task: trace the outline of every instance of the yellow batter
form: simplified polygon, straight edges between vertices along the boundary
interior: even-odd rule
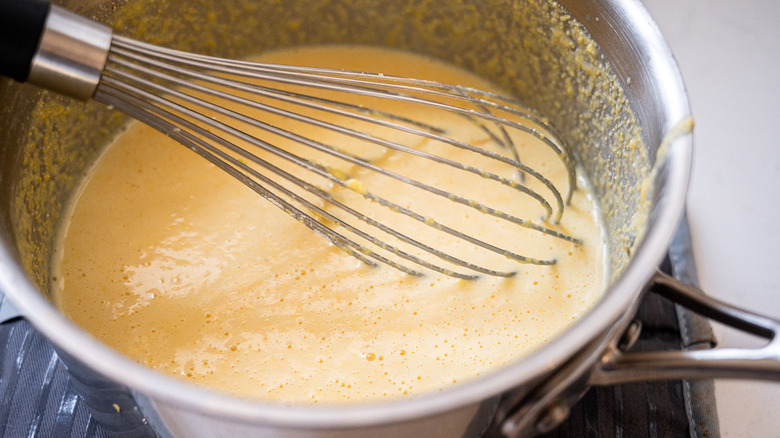
[[[435,391],[475,378],[529,352],[564,329],[596,302],[603,289],[605,257],[596,207],[582,180],[558,229],[584,240],[583,246],[529,232],[474,211],[462,212],[445,199],[433,200],[416,195],[400,196],[401,205],[431,209],[431,216],[461,229],[471,229],[526,256],[558,259],[554,266],[525,265],[441,239],[444,248],[485,262],[487,266],[518,271],[513,278],[482,277],[471,282],[426,272],[424,277],[413,277],[387,267],[371,268],[333,246],[212,165],[151,128],[134,123],[106,150],[73,202],[71,217],[63,224],[53,286],[61,309],[82,327],[115,349],[154,369],[196,383],[243,396],[294,403],[349,402],[398,398]],[[462,71],[413,55],[369,48],[329,47],[294,50],[265,55],[263,61],[342,67],[487,87],[484,83]],[[430,172],[430,166],[381,149],[370,153],[380,163],[451,188],[456,187],[471,197],[533,220],[541,216],[540,206],[523,195],[501,189],[486,192],[460,180],[462,173]],[[558,187],[567,188],[565,175],[554,157],[532,155],[545,150],[527,138],[523,142],[524,161],[551,172]],[[375,182],[369,172],[344,165],[336,170],[350,174],[353,190],[396,191],[393,184]],[[345,189],[331,189],[343,199],[359,202],[360,196]],[[462,129],[463,118],[444,122],[452,129]],[[385,211],[376,215],[386,221]]]

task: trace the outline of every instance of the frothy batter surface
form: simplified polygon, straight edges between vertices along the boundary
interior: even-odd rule
[[[585,241],[580,246],[546,236],[514,231],[512,226],[453,211],[449,200],[424,201],[459,228],[477,227],[500,242],[509,240],[523,254],[558,259],[554,266],[521,265],[498,256],[487,264],[519,271],[514,278],[483,277],[469,282],[429,273],[419,279],[388,268],[370,268],[336,248],[209,163],[149,127],[133,123],[102,156],[75,201],[71,218],[64,224],[53,283],[60,307],[79,325],[119,351],[158,371],[243,396],[297,403],[349,402],[395,398],[439,390],[489,372],[532,350],[564,329],[594,304],[602,292],[605,263],[601,232],[593,199],[581,183],[558,228]],[[281,52],[265,56],[262,61],[329,66],[429,78],[485,88],[489,85],[453,68],[413,55],[368,48],[330,47]],[[472,194],[475,198],[540,216],[539,209],[517,194],[500,192]],[[534,166],[555,167],[553,159],[528,156],[535,148],[528,144],[525,160]],[[371,189],[371,176],[353,168],[343,170]],[[458,185],[457,175],[434,175],[443,184]],[[552,168],[555,184],[566,188],[565,174]],[[410,163],[409,173],[429,173],[425,167]],[[388,163],[399,160],[394,154],[376,158]],[[453,247],[468,257],[474,250]],[[451,128],[464,124],[457,118]]]

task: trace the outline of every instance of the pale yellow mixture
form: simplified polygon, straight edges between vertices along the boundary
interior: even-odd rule
[[[435,391],[476,378],[533,350],[571,324],[597,301],[604,287],[605,257],[597,209],[583,180],[556,228],[584,240],[582,246],[524,230],[474,211],[461,212],[447,199],[423,201],[436,219],[462,229],[470,229],[526,256],[558,259],[554,266],[525,265],[443,240],[435,244],[485,262],[489,266],[518,272],[513,278],[482,277],[468,282],[428,272],[417,278],[386,267],[370,268],[332,245],[187,149],[139,123],[133,124],[106,150],[74,200],[71,217],[63,224],[53,285],[59,305],[70,318],[102,341],[151,368],[192,382],[248,397],[296,403],[324,403],[390,399]],[[328,65],[489,87],[466,73],[418,56],[376,49],[348,47],[329,47],[286,51],[263,56],[263,61]],[[468,196],[536,221],[541,215],[540,207],[515,191],[485,191],[460,180],[460,173],[431,172],[429,166],[380,149],[375,161],[451,188],[462,186]],[[559,161],[526,138],[521,145],[523,160],[552,174],[557,187],[568,187]],[[400,189],[390,184],[377,184],[370,173],[353,167],[338,168],[353,178],[352,188],[391,192]],[[462,118],[444,122],[450,130],[465,129]],[[414,206],[420,195],[402,195],[399,203]],[[331,189],[345,199],[360,198],[346,189]]]

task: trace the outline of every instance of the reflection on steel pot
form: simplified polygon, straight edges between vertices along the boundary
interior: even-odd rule
[[[484,0],[414,2],[390,0],[326,0],[278,2],[258,0],[168,2],[120,0],[71,2],[64,6],[112,25],[120,34],[176,48],[234,58],[265,50],[301,44],[354,43],[397,47],[452,62],[485,77],[551,117],[590,178],[605,214],[612,278],[602,300],[574,326],[543,347],[497,371],[448,390],[403,401],[336,407],[284,406],[230,397],[155,373],[114,352],[72,324],[49,301],[51,245],[64,206],[85,170],[123,123],[123,117],[96,104],[78,103],[7,80],[0,81],[0,233],[0,287],[36,327],[53,341],[95,415],[117,409],[132,412],[136,401],[146,418],[162,436],[404,436],[477,437],[491,427],[511,437],[549,430],[565,417],[568,407],[588,385],[666,378],[738,377],[780,380],[780,361],[775,343],[758,350],[723,350],[637,354],[621,352],[638,330],[629,322],[646,287],[656,284],[665,296],[709,317],[772,340],[779,323],[721,304],[656,272],[682,213],[691,159],[690,115],[682,80],[666,44],[639,1],[597,0],[553,2]]]

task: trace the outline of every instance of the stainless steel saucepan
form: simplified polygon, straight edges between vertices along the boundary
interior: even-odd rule
[[[161,436],[388,437],[478,437],[489,428],[509,436],[532,435],[553,428],[588,386],[658,379],[741,378],[780,380],[780,347],[774,339],[780,323],[722,303],[655,271],[667,250],[684,209],[692,152],[689,108],[682,79],[673,58],[658,29],[638,0],[429,0],[223,0],[158,1],[154,0],[67,1],[64,7],[112,25],[119,34],[187,50],[235,58],[270,49],[302,44],[347,43],[389,46],[423,53],[460,65],[500,85],[550,117],[565,136],[591,180],[604,212],[612,276],[603,298],[590,312],[547,345],[495,372],[441,392],[402,401],[332,407],[288,406],[242,399],[201,388],[154,372],[125,358],[75,326],[55,308],[49,295],[51,247],[63,208],[90,163],[125,121],[121,116],[96,104],[79,103],[7,80],[0,82],[0,288],[38,329],[52,340],[94,415],[109,426],[116,411],[145,418]],[[759,349],[722,349],[672,352],[625,353],[640,331],[632,319],[643,293],[650,288],[695,312],[767,339],[769,344]]]

